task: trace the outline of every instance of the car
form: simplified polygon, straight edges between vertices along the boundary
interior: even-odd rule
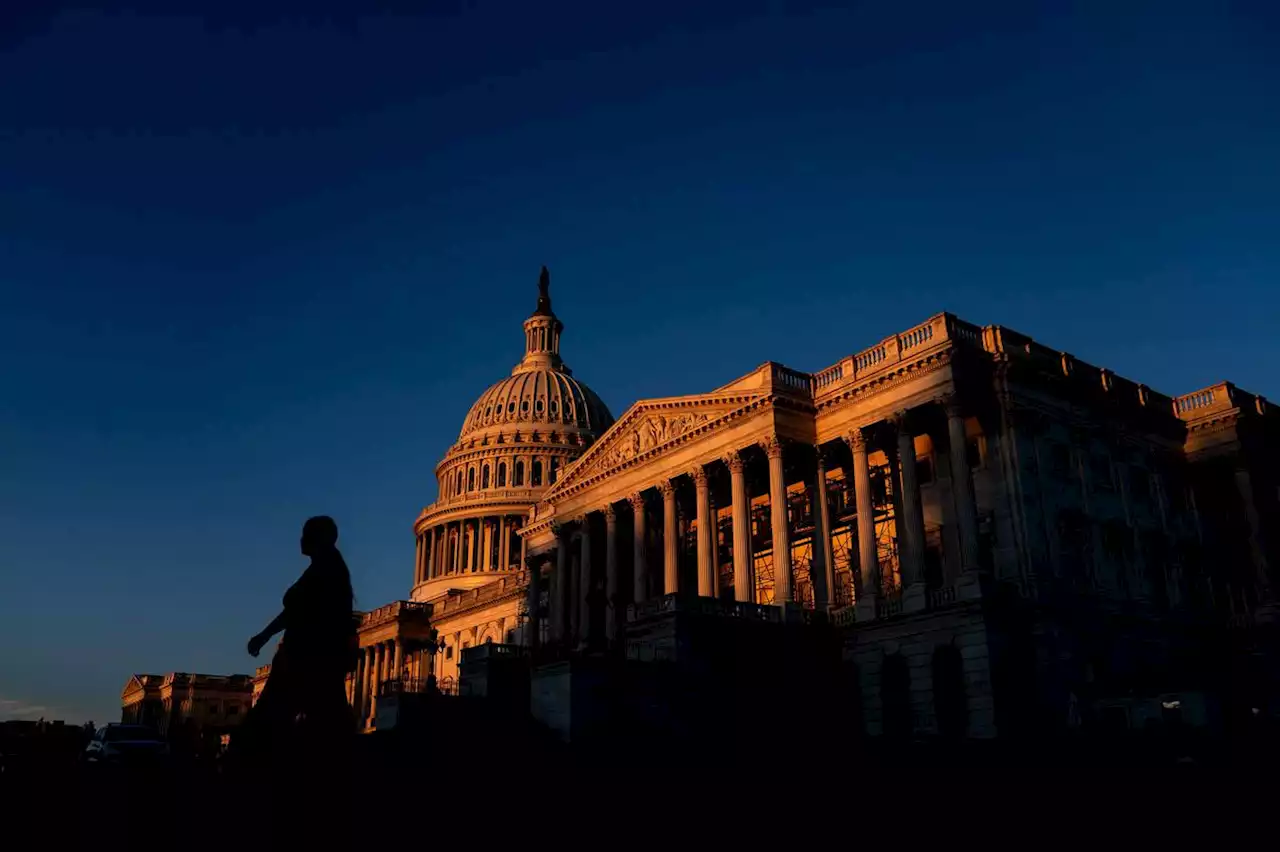
[[[84,758],[88,763],[130,763],[152,761],[167,758],[169,754],[169,746],[150,726],[112,723],[107,725],[96,732],[85,749]]]

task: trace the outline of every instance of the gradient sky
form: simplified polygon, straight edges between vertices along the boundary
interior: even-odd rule
[[[432,470],[474,399],[518,360],[540,264],[548,264],[568,363],[619,414],[637,398],[707,391],[770,359],[814,371],[944,309],[980,324],[1002,323],[1171,395],[1225,379],[1279,397],[1280,245],[1280,25],[1266,3],[867,3],[845,8],[754,3],[432,3],[434,15],[362,18],[208,12],[176,0],[128,14],[0,12],[0,717],[117,719],[120,691],[132,671],[252,672],[244,644],[278,610],[280,595],[305,565],[296,548],[302,519],[332,513],[364,608],[406,596],[412,580],[412,519],[437,493]]]

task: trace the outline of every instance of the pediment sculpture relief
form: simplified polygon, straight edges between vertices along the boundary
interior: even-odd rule
[[[644,417],[635,428],[618,438],[604,453],[597,463],[592,466],[592,471],[607,470],[625,463],[636,457],[677,438],[718,416],[722,412],[692,412],[672,415],[651,414]]]

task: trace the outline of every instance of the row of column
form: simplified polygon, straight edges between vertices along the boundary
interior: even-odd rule
[[[515,534],[519,527],[519,518],[501,515],[495,517],[467,519],[432,527],[417,536],[415,559],[415,585],[450,574],[505,570],[512,564],[511,550]]]
[[[354,677],[348,681],[347,697],[362,727],[375,716],[378,690],[383,682],[398,677],[403,663],[403,646],[399,639],[391,639],[369,645],[361,648]]]
[[[916,467],[915,447],[907,410],[895,413],[896,446],[888,448],[895,458],[895,513],[905,598],[919,598],[904,608],[923,608],[925,540],[923,510]],[[590,614],[591,528],[584,517],[578,521],[580,548],[576,577],[570,577],[571,527],[557,526],[556,565],[551,577],[551,640],[583,636]],[[854,429],[841,439],[850,446],[859,547],[858,606],[874,608],[880,585],[878,552],[873,513],[868,436],[873,426]],[[945,403],[953,495],[961,548],[962,572],[978,569],[977,513],[966,449],[965,417],[960,407],[952,399]],[[775,604],[784,605],[793,601],[790,528],[782,440],[776,435],[759,442],[768,460]],[[755,586],[750,507],[743,456],[735,449],[723,457],[731,476],[734,592],[737,601],[754,602]],[[689,472],[695,486],[697,518],[697,595],[717,598],[719,581],[715,561],[715,541],[706,468],[701,464]],[[821,446],[817,446],[811,487],[815,490],[814,570],[823,572],[828,600],[819,602],[820,607],[833,604],[835,580],[825,462]],[[679,590],[678,515],[674,480],[668,479],[655,483],[663,504],[663,593],[676,594]],[[607,641],[616,642],[619,625],[616,611],[619,589],[615,505],[604,506],[606,602],[605,629]],[[634,518],[634,602],[644,601],[649,585],[644,491],[629,497]],[[537,571],[532,569],[528,607],[532,619],[537,617]]]

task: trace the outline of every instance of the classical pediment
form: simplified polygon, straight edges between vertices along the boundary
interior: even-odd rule
[[[666,449],[689,439],[695,434],[754,407],[769,395],[765,390],[743,393],[714,393],[705,395],[640,401],[633,405],[564,475],[542,499],[550,499],[573,488],[577,484],[612,470],[628,466],[661,454]]]
[[[145,692],[146,687],[142,679],[155,676],[133,674],[123,689],[121,695],[122,699],[129,697],[132,693],[139,692]]]

